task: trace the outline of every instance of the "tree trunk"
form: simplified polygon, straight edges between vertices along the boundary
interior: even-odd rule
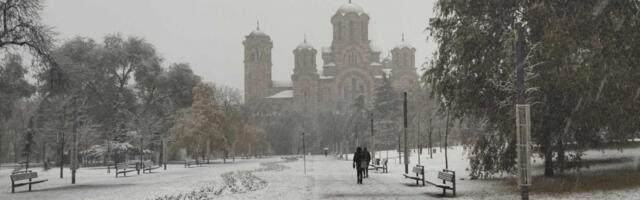
[[[561,173],[564,171],[566,165],[565,161],[565,145],[562,139],[560,139],[557,144],[557,166]]]
[[[543,141],[541,145],[541,149],[544,155],[544,175],[548,177],[552,176],[554,175],[553,166],[553,153],[552,149],[551,144],[550,134],[547,132],[548,133],[544,133]]]
[[[552,155],[553,153],[550,149],[546,151],[545,154],[544,169],[545,167],[544,174],[545,176],[549,177],[554,175],[553,164],[552,159]]]

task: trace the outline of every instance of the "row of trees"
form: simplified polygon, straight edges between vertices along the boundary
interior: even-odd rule
[[[614,144],[618,147],[630,138],[637,138],[640,128],[640,76],[638,72],[640,49],[640,4],[634,0],[608,1],[548,1],[544,0],[522,1],[472,1],[442,0],[436,2],[436,16],[430,20],[428,31],[438,44],[438,50],[424,75],[425,80],[433,86],[435,96],[442,99],[441,107],[449,110],[455,119],[467,118],[474,119],[471,126],[480,131],[470,132],[468,138],[475,138],[467,144],[472,146],[471,165],[472,175],[482,177],[501,171],[513,172],[515,165],[515,93],[514,24],[519,21],[524,27],[526,102],[532,106],[532,138],[539,155],[544,157],[545,175],[552,176],[555,169],[565,170],[569,161],[579,163],[584,150]]]
[[[187,127],[198,134],[206,134],[213,136],[210,144],[225,151],[237,149],[241,152],[256,152],[250,149],[259,147],[261,130],[244,120],[238,92],[228,87],[216,87],[216,93],[207,92],[209,86],[203,87],[199,76],[195,75],[187,63],[176,63],[165,65],[153,46],[142,38],[132,37],[125,38],[117,34],[107,36],[100,42],[80,37],[65,41],[59,46],[54,45],[54,34],[49,27],[40,22],[41,0],[9,0],[0,2],[1,19],[0,34],[0,48],[2,55],[0,66],[0,145],[0,162],[10,160],[16,162],[33,159],[45,162],[45,168],[50,160],[57,160],[60,166],[69,160],[73,131],[82,162],[114,161],[118,162],[143,154],[153,158],[154,152],[158,152],[161,140],[175,138],[175,145],[189,148],[207,146],[189,142],[188,132],[179,132],[178,128],[183,122],[196,123],[194,127]],[[28,68],[20,55],[28,55],[33,67]],[[215,119],[217,123],[203,124],[199,122]],[[188,121],[188,117],[197,117],[200,121]],[[202,151],[194,151],[194,155],[202,155]],[[247,141],[236,145],[236,141]]]
[[[173,156],[181,148],[186,148],[189,155],[204,158],[215,150],[223,151],[225,156],[237,151],[246,155],[265,149],[262,129],[250,123],[245,117],[239,92],[232,88],[202,83],[199,76],[195,75],[187,63],[178,63],[163,67],[162,60],[152,45],[143,39],[134,37],[124,38],[119,35],[108,35],[100,44],[91,39],[78,37],[68,41],[52,50],[52,54],[65,81],[63,90],[52,86],[50,81],[51,69],[35,71],[36,84],[32,84],[25,79],[27,71],[18,55],[9,54],[4,60],[1,77],[3,81],[11,82],[13,95],[11,101],[19,104],[4,109],[17,112],[7,116],[0,137],[14,140],[0,140],[1,157],[12,153],[14,162],[29,157],[28,153],[37,149],[37,160],[57,160],[65,163],[65,152],[71,148],[71,133],[74,123],[78,128],[80,156],[84,162],[98,160],[119,162],[136,157],[144,152],[152,152],[148,158],[156,159],[160,152],[162,141],[173,141]],[[72,116],[75,108],[77,117]],[[33,127],[27,125],[33,122]]]

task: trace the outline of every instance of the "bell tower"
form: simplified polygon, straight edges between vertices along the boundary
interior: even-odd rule
[[[271,52],[273,45],[270,36],[260,30],[259,21],[256,28],[256,29],[246,36],[243,42],[244,48],[244,89],[245,87],[244,94],[245,103],[249,104],[253,104],[257,103],[264,98],[270,95],[272,80],[271,70],[272,66],[271,57]]]
[[[306,35],[304,41],[297,46],[294,50],[295,63],[294,72],[292,76],[293,86],[293,92],[294,102],[301,110],[308,111],[313,111],[316,107],[318,101],[319,77],[316,66],[316,58],[317,50],[313,46],[308,43],[307,44]]]

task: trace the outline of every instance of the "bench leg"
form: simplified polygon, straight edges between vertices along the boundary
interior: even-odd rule
[[[443,196],[447,195],[446,194],[446,189],[443,187],[442,191],[443,189]],[[443,185],[447,184],[446,183],[444,179],[443,181]]]
[[[29,185],[29,191],[31,191],[32,187],[31,188],[32,184],[31,183],[27,184]],[[29,182],[33,181],[31,180],[33,179],[29,179]]]
[[[14,193],[15,191],[15,186],[13,180],[12,182],[12,186],[11,184],[12,188],[12,191],[10,192]]]

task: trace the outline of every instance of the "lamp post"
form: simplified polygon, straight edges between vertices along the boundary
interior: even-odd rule
[[[376,147],[374,131],[374,124],[373,117],[373,113],[374,112],[370,113],[370,121],[371,129],[372,145],[372,149],[373,155],[372,153],[372,158],[375,162],[376,155],[375,157],[376,151]]]
[[[302,132],[302,136],[303,156],[304,173],[306,176],[306,156],[305,141],[305,132]]]
[[[530,160],[530,108],[528,104],[526,104],[524,94],[524,73],[523,69],[524,61],[523,63],[524,55],[524,31],[521,23],[517,21],[514,26],[516,40],[515,41],[515,51],[516,83],[515,81],[517,95],[516,116],[516,129],[518,149],[518,160],[519,182],[522,200],[529,200],[529,188],[531,183]]]
[[[403,92],[403,106],[404,116],[403,114],[404,120],[404,126],[403,130],[404,132],[404,160],[405,170],[405,174],[408,174],[408,161],[409,157],[408,155],[407,136],[407,128],[408,124],[407,117],[407,92]]]

